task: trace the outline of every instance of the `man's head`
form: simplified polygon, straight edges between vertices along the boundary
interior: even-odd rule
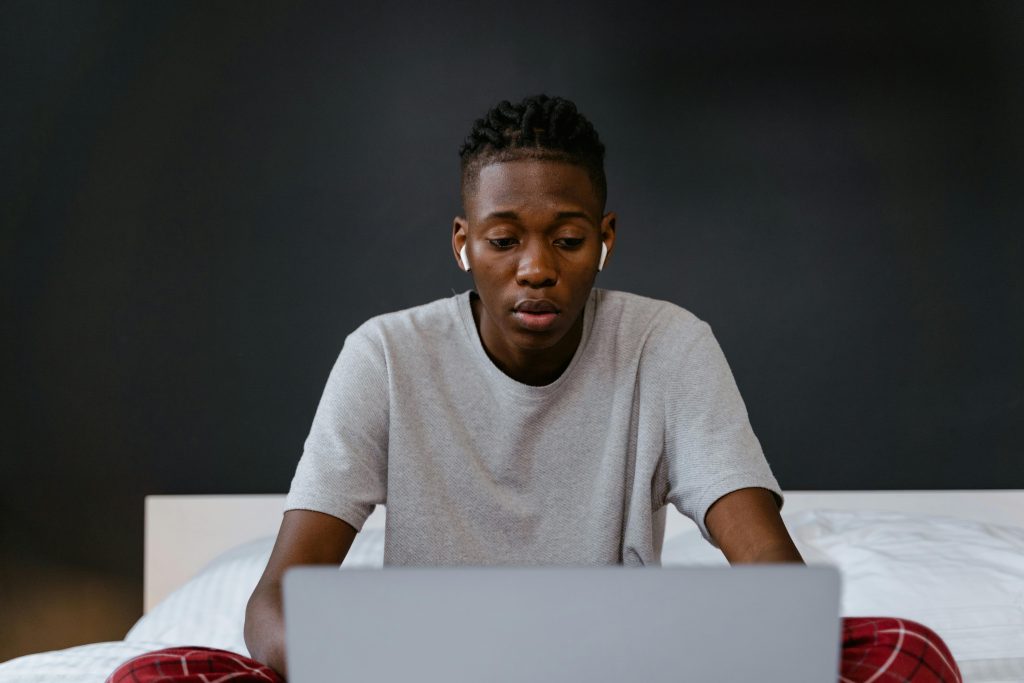
[[[604,170],[605,148],[591,122],[578,112],[574,103],[567,99],[542,94],[525,98],[516,106],[506,100],[499,103],[474,123],[473,129],[459,150],[462,175],[462,201],[465,209],[467,197],[476,190],[479,170],[490,164],[515,160],[532,159],[566,162],[583,168],[590,179],[603,212],[607,196],[607,185]]]
[[[539,95],[514,106],[503,101],[477,122],[461,151],[464,216],[454,218],[452,245],[457,264],[470,267],[481,304],[475,309],[484,346],[504,370],[515,377],[517,368],[541,368],[549,359],[553,367],[570,359],[580,339],[583,310],[597,273],[602,243],[610,256],[615,238],[615,213],[604,214],[606,188],[603,164],[604,149],[592,125],[566,100]],[[464,246],[469,263],[464,265],[459,255]]]

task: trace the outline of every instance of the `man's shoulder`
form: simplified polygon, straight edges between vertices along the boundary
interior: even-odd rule
[[[600,289],[597,293],[603,317],[615,328],[622,332],[641,335],[646,338],[651,335],[657,337],[668,336],[677,340],[702,333],[707,324],[692,312],[680,305],[672,302],[623,291]]]
[[[613,335],[616,348],[621,352],[638,354],[640,364],[657,383],[676,376],[694,364],[702,363],[711,349],[716,345],[710,325],[686,308],[676,303],[626,292],[605,290],[601,294],[607,316],[604,326],[607,334]]]
[[[435,338],[442,340],[452,332],[454,326],[460,323],[457,306],[466,293],[461,293],[402,309],[379,314],[370,318],[360,325],[352,334],[388,344],[403,343],[415,339],[418,344],[428,343]]]

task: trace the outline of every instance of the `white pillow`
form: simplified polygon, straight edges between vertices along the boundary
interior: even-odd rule
[[[943,638],[957,660],[1024,657],[1024,529],[949,518],[883,512],[817,511],[800,512],[788,520],[798,546],[809,546],[838,565],[844,578],[843,615],[907,617],[931,628]]]
[[[808,564],[836,564],[842,575],[842,615],[847,616],[895,616],[920,622],[940,635],[958,660],[1024,657],[1024,529],[949,518],[874,511],[808,510],[783,517],[798,548]],[[724,556],[693,529],[666,540],[663,551],[663,564],[727,564]]]
[[[129,642],[162,642],[168,647],[180,645],[195,645],[219,648],[249,656],[243,637],[244,616],[247,602],[267,563],[274,541],[273,535],[239,545],[217,557],[195,576],[162,601],[134,625],[124,639]],[[364,529],[356,537],[341,567],[382,567],[384,529]]]

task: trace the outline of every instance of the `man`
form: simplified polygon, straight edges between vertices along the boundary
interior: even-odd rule
[[[300,564],[340,564],[374,505],[388,503],[385,564],[453,565],[658,564],[667,502],[693,518],[706,538],[720,548],[730,562],[803,562],[778,514],[783,496],[753,433],[732,375],[709,326],[678,305],[593,286],[615,251],[616,214],[605,210],[604,147],[590,122],[568,100],[537,95],[514,105],[504,100],[478,121],[461,149],[463,215],[454,219],[451,241],[455,264],[472,275],[474,288],[462,294],[371,319],[349,335],[329,378],[292,484],[277,542],[246,610],[245,637],[251,656],[284,676],[287,669],[280,584],[286,568]],[[901,661],[879,636],[855,642],[854,629],[877,627],[847,620],[843,673],[862,681],[886,666],[896,674]],[[946,647],[928,630],[913,624],[917,638]],[[912,680],[958,680],[952,671]]]

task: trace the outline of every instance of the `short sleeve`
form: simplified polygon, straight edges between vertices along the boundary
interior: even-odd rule
[[[667,475],[666,500],[696,523],[705,539],[717,547],[705,524],[705,515],[713,503],[725,494],[746,487],[763,487],[773,492],[781,508],[782,492],[765,458],[760,444],[751,427],[746,409],[727,361],[709,325],[697,320],[697,329],[679,358],[666,370],[664,471]]]
[[[361,328],[348,336],[330,373],[287,496],[285,509],[302,509],[318,511],[337,517],[359,530],[376,505],[386,502],[389,407],[387,369],[383,351],[368,332]]]

